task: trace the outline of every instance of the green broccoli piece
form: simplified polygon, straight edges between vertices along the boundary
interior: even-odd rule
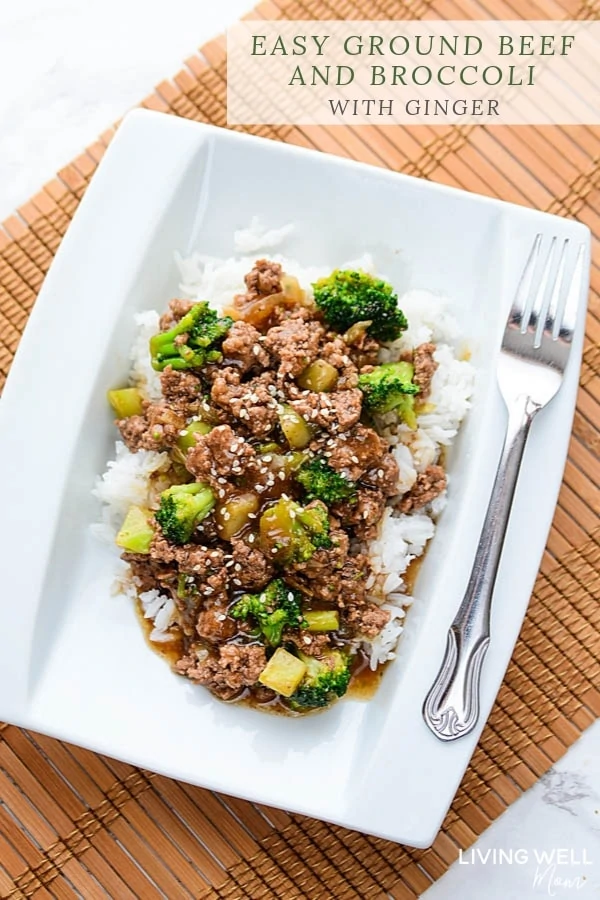
[[[328,511],[325,505],[319,502],[315,502],[307,507],[298,506],[295,511],[296,513],[296,522],[308,532],[309,538],[316,549],[328,549],[332,547],[332,542],[329,534],[330,526]]]
[[[391,285],[362,271],[335,270],[327,277],[319,280],[313,284],[314,299],[330,326],[342,333],[358,322],[370,322],[367,331],[369,335],[382,341],[394,341],[408,325],[405,315],[398,307],[398,299]]]
[[[220,345],[233,323],[232,319],[228,317],[220,318],[215,310],[211,309],[205,300],[194,305],[190,311],[170,330],[156,334],[150,340],[150,348],[152,367],[159,372],[169,365],[178,370],[202,367],[207,364],[221,361],[222,355]],[[187,340],[183,343],[176,342],[176,338],[187,334]]]
[[[393,410],[414,430],[417,425],[414,404],[414,397],[419,391],[418,386],[412,383],[414,368],[410,362],[400,362],[383,364],[374,368],[373,371],[360,375],[358,386],[363,393],[363,404],[372,413],[383,414]]]
[[[173,543],[180,545],[189,541],[196,526],[210,513],[216,502],[213,492],[208,486],[202,483],[174,485],[161,493],[159,509],[155,512],[155,518],[162,530],[164,537]]]
[[[298,628],[303,624],[302,607],[302,597],[301,593],[291,588],[281,579],[275,579],[269,583],[260,594],[245,594],[230,610],[230,615],[236,619],[253,619],[269,645],[275,647],[281,643],[283,629],[288,628]]]
[[[276,503],[265,510],[260,518],[259,527],[261,544],[262,548],[273,561],[281,565],[288,565],[308,561],[318,549],[332,547],[332,542],[329,533],[329,520],[327,508],[317,501],[306,508],[286,497],[282,497]]]
[[[307,656],[298,650],[298,655],[307,668],[305,675],[299,686],[290,699],[291,705],[298,708],[321,708],[327,706],[337,698],[343,696],[347,691],[351,676],[350,665],[350,657],[338,650],[329,650],[319,657]]]
[[[335,471],[322,456],[315,456],[300,467],[299,471],[295,474],[295,478],[305,490],[308,498],[320,500],[329,506],[337,503],[346,501],[352,503],[356,502],[357,496],[357,490],[354,482]]]

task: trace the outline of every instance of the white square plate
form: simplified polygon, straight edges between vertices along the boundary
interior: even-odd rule
[[[466,584],[500,449],[506,415],[495,384],[494,365],[508,305],[535,233],[555,234],[589,245],[589,232],[581,224],[359,164],[154,113],[136,111],[124,121],[83,200],[42,289],[21,344],[0,405],[0,539],[3,580],[0,609],[4,637],[0,665],[0,718],[195,784],[303,813],[422,848],[432,843],[465,770],[506,669],[530,597],[557,498],[572,421],[584,327],[584,302],[564,389],[535,422],[526,455],[497,584],[490,648],[483,672],[481,722],[477,732],[452,744],[441,743],[424,725],[420,707],[441,661],[447,629]],[[473,408],[449,459],[450,498],[420,573],[399,654],[371,702],[343,701],[323,714],[298,719],[270,716],[242,706],[226,705],[176,675],[146,646],[131,603],[109,594],[115,557],[89,535],[99,510],[90,492],[111,453],[116,434],[105,399],[105,389],[126,379],[135,310],[162,307],[178,291],[173,249],[228,255],[234,229],[247,225],[253,214],[275,227],[292,220],[298,225],[286,250],[304,264],[332,264],[370,250],[399,290],[416,286],[452,296],[479,371]]]

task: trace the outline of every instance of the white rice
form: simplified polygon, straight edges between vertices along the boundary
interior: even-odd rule
[[[96,536],[112,544],[129,508],[133,505],[148,508],[156,505],[159,492],[169,486],[169,482],[164,480],[164,474],[171,464],[168,454],[145,450],[132,454],[120,440],[115,443],[115,459],[108,462],[106,471],[97,482],[92,494],[102,502],[102,522],[93,525],[92,529]]]
[[[438,362],[427,404],[418,418],[418,428],[413,432],[390,413],[379,422],[381,432],[389,441],[400,470],[398,496],[410,490],[420,472],[439,459],[441,448],[451,444],[470,405],[475,373],[471,364],[459,358],[460,332],[448,299],[422,290],[411,290],[398,299],[410,325],[401,338],[382,349],[380,362],[392,361],[424,342],[433,341],[437,346],[434,359]],[[390,611],[390,621],[373,641],[362,641],[373,669],[394,657],[406,610],[413,600],[405,592],[404,575],[413,560],[420,556],[435,532],[435,520],[446,504],[446,491],[426,507],[412,514],[400,514],[390,507],[385,511],[377,537],[368,547],[373,573],[368,582],[370,598]],[[213,307],[221,311],[231,304],[233,296],[244,291],[244,275],[253,267],[258,251],[277,249],[294,230],[291,225],[269,230],[255,218],[248,228],[235,231],[234,256],[224,259],[195,253],[185,259],[175,254],[181,276],[181,295],[194,300],[209,299]],[[161,472],[170,464],[167,454],[141,450],[132,455],[122,443],[117,441],[115,457],[93,491],[103,505],[102,523],[93,527],[98,535],[112,542],[130,504],[153,507],[161,488]],[[158,313],[149,310],[135,316],[140,331],[132,350],[131,380],[149,401],[160,399],[160,381],[149,362],[148,339],[158,328]],[[279,253],[268,253],[310,293],[312,281],[329,273],[333,267],[358,268],[375,273],[375,262],[368,253],[356,260],[334,261],[327,267],[306,267]],[[151,590],[140,596],[145,616],[154,622],[151,641],[170,641],[177,611],[171,599]],[[117,588],[135,598],[136,585],[124,586],[122,576]]]
[[[121,560],[118,560],[117,574],[113,586],[113,593],[126,596],[134,603],[139,600],[145,618],[152,620],[154,626],[149,635],[149,639],[154,642],[161,643],[169,642],[177,637],[177,630],[170,630],[177,622],[177,611],[174,601],[170,596],[161,594],[155,589],[143,592],[139,592],[140,580],[132,576],[129,566]]]
[[[162,397],[159,373],[153,369],[148,350],[148,344],[151,337],[159,331],[159,314],[153,309],[136,314],[135,322],[138,327],[138,332],[130,353],[131,364],[131,371],[130,376],[132,384],[138,388],[146,400],[153,401],[160,401]]]

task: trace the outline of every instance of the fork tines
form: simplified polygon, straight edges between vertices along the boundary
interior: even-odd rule
[[[544,235],[537,233],[519,283],[509,317],[508,327],[531,336],[534,349],[540,348],[543,339],[571,341],[574,331],[584,269],[584,245],[580,243],[575,261],[569,273],[567,262],[570,241],[552,236],[547,252],[543,253]]]

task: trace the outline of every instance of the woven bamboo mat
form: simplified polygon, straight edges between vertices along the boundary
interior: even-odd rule
[[[498,699],[459,792],[433,847],[421,852],[315,821],[193,788],[9,725],[0,726],[0,896],[4,898],[199,898],[203,900],[297,898],[349,900],[418,897],[484,829],[548,769],[600,713],[600,461],[600,258],[595,244],[585,353],[574,430],[558,508],[525,624]],[[264,136],[341,155],[576,218],[600,235],[600,128],[417,127],[252,128]],[[90,179],[114,132],[110,129],[0,228],[0,387],[4,381],[26,321],[47,270]],[[593,19],[600,13],[599,0],[352,0],[279,0],[262,4],[253,15],[266,18],[518,18]],[[225,43],[218,39],[202,49],[173,80],[164,82],[142,104],[152,109],[225,126]]]

